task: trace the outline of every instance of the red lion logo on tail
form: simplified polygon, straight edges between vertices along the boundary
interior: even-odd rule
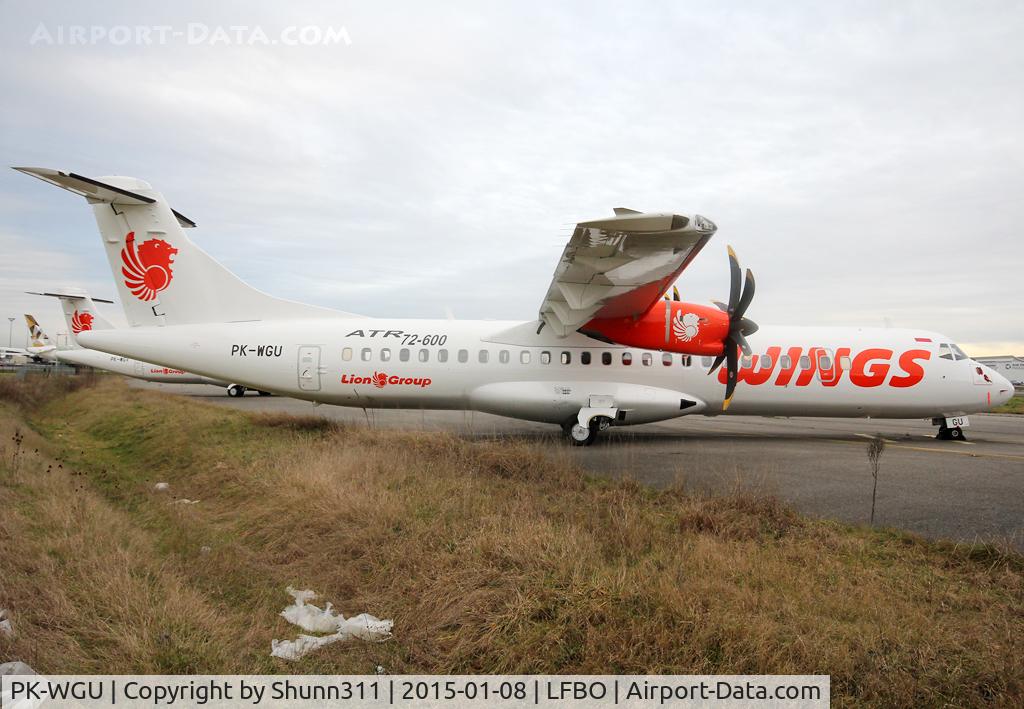
[[[72,316],[71,323],[72,330],[74,334],[78,334],[83,331],[87,331],[92,329],[92,325],[94,318],[92,314],[86,311],[82,312],[75,310]]]
[[[123,265],[122,270],[125,284],[136,297],[143,301],[154,300],[159,292],[167,288],[173,277],[172,269],[173,257],[179,252],[162,239],[151,239],[143,243],[136,249],[134,232],[128,232],[121,253]]]

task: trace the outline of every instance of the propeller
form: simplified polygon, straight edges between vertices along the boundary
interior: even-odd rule
[[[757,324],[744,316],[752,300],[755,290],[755,280],[750,269],[746,269],[745,280],[742,279],[740,266],[734,250],[729,245],[728,250],[730,269],[730,292],[728,305],[714,300],[714,304],[729,315],[729,330],[724,342],[724,351],[714,361],[709,371],[709,376],[725,361],[727,369],[726,391],[723,403],[723,411],[728,409],[737,384],[738,372],[738,361],[737,348],[747,355],[751,354],[751,349],[745,338],[758,330]]]
[[[667,301],[673,301],[678,302],[681,300],[679,291],[677,286],[672,286],[672,297],[670,298],[668,292],[665,293],[664,298]]]

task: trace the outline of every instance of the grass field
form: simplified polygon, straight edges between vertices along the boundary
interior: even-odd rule
[[[314,417],[254,416],[106,381],[93,386],[39,385],[29,396],[6,384],[0,387],[0,607],[10,609],[17,636],[0,642],[0,661],[17,658],[44,672],[243,673],[291,672],[372,673],[379,664],[389,672],[720,673],[831,673],[834,703],[841,706],[1021,705],[1024,687],[1024,558],[999,548],[929,542],[891,530],[872,530],[803,518],[773,499],[738,492],[724,497],[699,497],[680,489],[657,492],[634,483],[589,480],[556,449],[504,441],[466,441],[450,435],[347,429]],[[298,630],[276,615],[288,601],[284,586],[314,589],[346,615],[363,612],[395,620],[394,639],[382,644],[338,643],[291,665],[269,657],[271,638],[294,638]],[[176,496],[201,500],[195,505],[168,504]],[[171,483],[171,494],[152,490],[158,480]]]
[[[1024,395],[1017,394],[1004,405],[993,410],[996,413],[1001,413],[1024,414]]]

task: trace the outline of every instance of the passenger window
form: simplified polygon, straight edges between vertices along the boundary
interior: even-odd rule
[[[380,360],[385,362],[390,360],[391,356],[390,349],[386,348],[382,348],[380,352]]]
[[[954,359],[952,352],[948,344],[940,344],[939,348],[940,352],[940,358],[950,360]]]
[[[624,352],[622,355],[622,364],[626,366],[630,366],[632,364],[633,356],[630,352]]]
[[[353,350],[349,347],[345,347],[342,351],[342,357],[343,361],[350,361],[352,358]]]
[[[372,354],[371,348],[363,348],[361,352],[361,359],[364,361],[370,361]]]
[[[585,365],[589,365],[591,362],[591,354],[588,350],[581,353],[580,358],[581,364]]]
[[[819,359],[819,364],[821,369],[832,369],[832,362],[831,358],[827,355],[822,355]]]
[[[780,367],[785,370],[791,369],[792,364],[792,358],[788,355],[782,355],[780,358]]]
[[[527,350],[522,350],[520,356],[520,360],[522,364],[529,364],[531,361],[531,353]]]
[[[663,353],[662,357],[662,361],[664,366],[671,366],[673,357],[671,353]]]
[[[478,361],[481,363],[488,363],[489,353],[487,350],[480,350],[478,354]]]
[[[604,351],[606,352],[602,352],[602,365],[610,365],[612,362],[612,356],[610,352]]]
[[[567,351],[563,351],[561,354],[561,362],[563,365],[567,365],[571,364],[571,353]]]
[[[542,351],[540,355],[540,362],[545,365],[550,364],[551,360],[551,355],[549,351]]]
[[[691,355],[681,355],[680,362],[683,367],[691,367]]]
[[[510,355],[508,350],[501,350],[499,353],[499,362],[503,364],[507,364],[510,359]]]
[[[429,349],[420,349],[418,354],[419,362],[427,362],[429,359]]]
[[[850,357],[846,356],[841,356],[839,359],[840,366],[845,370],[849,370],[851,368],[852,364]]]
[[[799,364],[800,368],[806,370],[811,368],[811,364],[809,356],[804,355],[799,358]]]
[[[767,354],[760,355],[760,367],[763,369],[770,369],[773,365],[771,356]]]
[[[750,368],[752,365],[752,361],[753,359],[751,355],[743,355],[741,358],[741,367],[746,368]]]
[[[643,366],[651,366],[653,361],[653,357],[652,357],[651,353],[643,353],[641,359]]]
[[[460,349],[457,356],[458,362],[463,363],[468,362],[468,350],[464,349]]]
[[[702,367],[706,369],[710,369],[714,361],[714,358],[706,356],[701,358],[701,363]]]
[[[410,355],[410,350],[407,348],[402,348],[399,353],[399,357],[400,361],[405,362],[409,361]]]
[[[447,362],[448,358],[448,352],[445,348],[438,351],[437,357],[438,361],[442,363]]]

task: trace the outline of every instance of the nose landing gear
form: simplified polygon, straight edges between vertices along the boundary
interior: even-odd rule
[[[233,397],[243,397],[246,391],[246,387],[238,384],[232,384],[227,388],[227,392],[228,396]]]
[[[943,424],[940,427],[936,438],[940,440],[947,440],[962,441],[967,439],[961,427],[948,427]]]
[[[955,417],[949,419],[939,418],[933,419],[932,423],[939,426],[939,430],[936,436],[937,440],[945,440],[964,441],[966,438],[963,429],[959,424],[967,425],[967,416]]]

